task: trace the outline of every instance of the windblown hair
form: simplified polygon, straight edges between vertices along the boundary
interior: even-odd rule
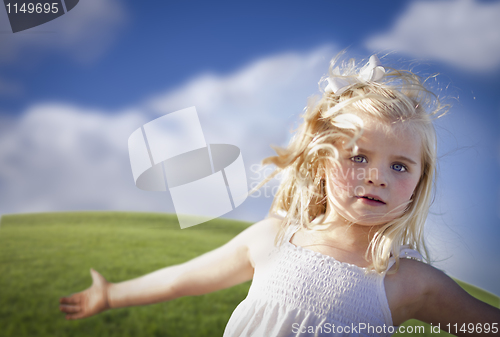
[[[256,188],[259,188],[278,173],[282,176],[281,183],[273,201],[270,212],[285,215],[281,229],[276,238],[276,244],[282,243],[287,226],[297,222],[307,229],[324,227],[323,220],[330,191],[327,172],[328,164],[338,167],[339,151],[337,147],[340,139],[347,141],[356,150],[356,140],[360,137],[363,130],[362,117],[366,116],[387,124],[397,124],[418,134],[422,141],[421,175],[412,198],[401,216],[381,226],[374,234],[365,258],[372,261],[372,267],[379,273],[387,269],[390,256],[396,256],[396,268],[399,267],[399,253],[401,245],[408,245],[417,250],[429,261],[429,255],[425,245],[423,233],[425,221],[432,201],[437,164],[436,138],[433,120],[446,112],[448,106],[441,104],[437,96],[428,90],[426,82],[435,76],[423,80],[417,75],[408,70],[398,70],[385,67],[386,71],[384,77],[376,82],[368,81],[352,81],[348,88],[338,95],[330,91],[324,92],[319,101],[310,101],[303,115],[303,122],[286,148],[275,148],[277,155],[263,159],[263,165],[275,164],[276,170]],[[341,53],[330,62],[330,77],[340,77],[344,79],[356,78],[360,67],[352,59],[347,62],[340,61]]]

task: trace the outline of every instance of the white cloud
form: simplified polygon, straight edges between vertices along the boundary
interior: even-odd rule
[[[213,143],[228,142],[241,148],[245,157],[258,163],[264,154],[272,154],[269,144],[284,145],[290,130],[307,103],[308,96],[318,93],[318,82],[321,76],[327,74],[330,58],[336,54],[333,47],[326,46],[308,54],[286,53],[259,60],[234,73],[224,76],[207,74],[197,77],[175,90],[160,94],[147,100],[144,106],[160,115],[190,106],[196,106],[198,111],[207,142]]]
[[[145,202],[154,202],[153,198],[146,200],[127,200],[126,194],[134,190],[127,150],[127,136],[145,121],[139,112],[131,111],[110,115],[101,111],[91,111],[73,106],[57,104],[39,104],[27,110],[19,120],[9,120],[10,127],[1,130],[0,137],[0,213],[7,213],[50,211],[83,209],[125,209],[138,203],[147,209]]]
[[[0,127],[0,213],[7,213],[95,209],[104,209],[173,212],[173,206],[167,194],[163,193],[141,191],[134,186],[128,155],[128,138],[133,131],[147,122],[161,115],[194,105],[198,111],[207,142],[233,144],[240,147],[248,171],[251,164],[257,163],[266,155],[272,154],[269,144],[283,144],[289,128],[284,121],[291,120],[289,116],[295,114],[294,120],[305,106],[308,96],[317,91],[317,80],[327,71],[328,61],[334,53],[332,48],[325,47],[304,55],[287,53],[260,60],[228,76],[204,75],[198,76],[176,90],[163,93],[148,99],[127,111],[98,111],[63,103],[40,103],[34,105],[22,113],[20,118],[0,122],[8,127]],[[254,213],[252,219],[265,214],[266,208]],[[242,209],[234,216],[243,217],[247,211]],[[249,202],[263,202],[253,198]]]
[[[389,31],[381,34],[369,37],[365,44],[369,49],[378,50],[395,50],[415,57],[432,59],[446,62],[468,71],[486,71],[500,68],[500,2],[481,2],[470,0],[459,0],[457,1],[414,1],[396,21]]]
[[[0,39],[0,63],[11,63],[19,60],[19,55],[46,53],[50,54],[59,51],[65,52],[78,62],[88,62],[94,60],[104,53],[115,39],[118,32],[126,20],[126,12],[122,2],[115,0],[86,0],[78,3],[71,11],[60,17],[36,27],[17,33],[7,33],[11,31],[6,11],[0,10],[0,31],[4,32]],[[21,62],[33,62],[33,58],[27,59],[22,58]]]

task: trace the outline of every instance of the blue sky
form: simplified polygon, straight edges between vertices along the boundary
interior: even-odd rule
[[[250,184],[261,178],[253,171],[262,158],[272,154],[269,144],[284,145],[309,96],[318,93],[317,81],[327,72],[328,60],[345,47],[353,57],[367,58],[376,51],[380,55],[391,52],[386,62],[411,66],[425,74],[440,73],[438,89],[447,102],[454,103],[449,114],[437,122],[441,160],[437,194],[428,225],[428,239],[438,266],[453,275],[500,295],[500,245],[500,139],[498,131],[500,111],[500,1],[331,1],[215,2],[193,1],[178,2],[152,1],[82,0],[73,10],[52,22],[12,35],[4,9],[0,9],[0,214],[74,210],[114,210],[174,212],[169,195],[138,190],[134,185],[127,153],[127,137],[141,125],[164,114],[195,105],[208,142],[234,144],[241,148]],[[257,221],[265,216],[271,201],[271,187],[258,197],[251,197],[226,217]]]

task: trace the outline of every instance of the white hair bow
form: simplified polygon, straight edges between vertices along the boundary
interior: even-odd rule
[[[372,55],[369,60],[367,64],[362,68],[361,68],[358,76],[354,78],[345,77],[341,76],[340,72],[338,67],[333,70],[334,75],[337,75],[341,77],[327,77],[328,84],[326,88],[325,87],[325,92],[333,92],[337,95],[342,94],[347,88],[353,84],[357,83],[361,83],[369,81],[373,81],[374,82],[380,80],[385,74],[385,69],[376,55]]]

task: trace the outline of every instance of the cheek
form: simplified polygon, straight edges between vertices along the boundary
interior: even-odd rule
[[[409,200],[411,197],[418,183],[418,179],[404,179],[406,180],[399,181],[398,184],[398,189],[397,187],[398,195],[399,197],[405,200]]]
[[[329,191],[332,197],[338,198],[343,200],[347,198],[351,198],[356,195],[363,194],[365,193],[364,187],[362,182],[364,178],[363,174],[355,171],[353,167],[346,167],[344,166],[339,169],[330,171],[329,180]]]
[[[353,174],[352,168],[343,166],[340,168],[330,169],[330,177],[331,185],[337,190],[344,191],[348,191],[357,185],[357,178],[356,174]]]

